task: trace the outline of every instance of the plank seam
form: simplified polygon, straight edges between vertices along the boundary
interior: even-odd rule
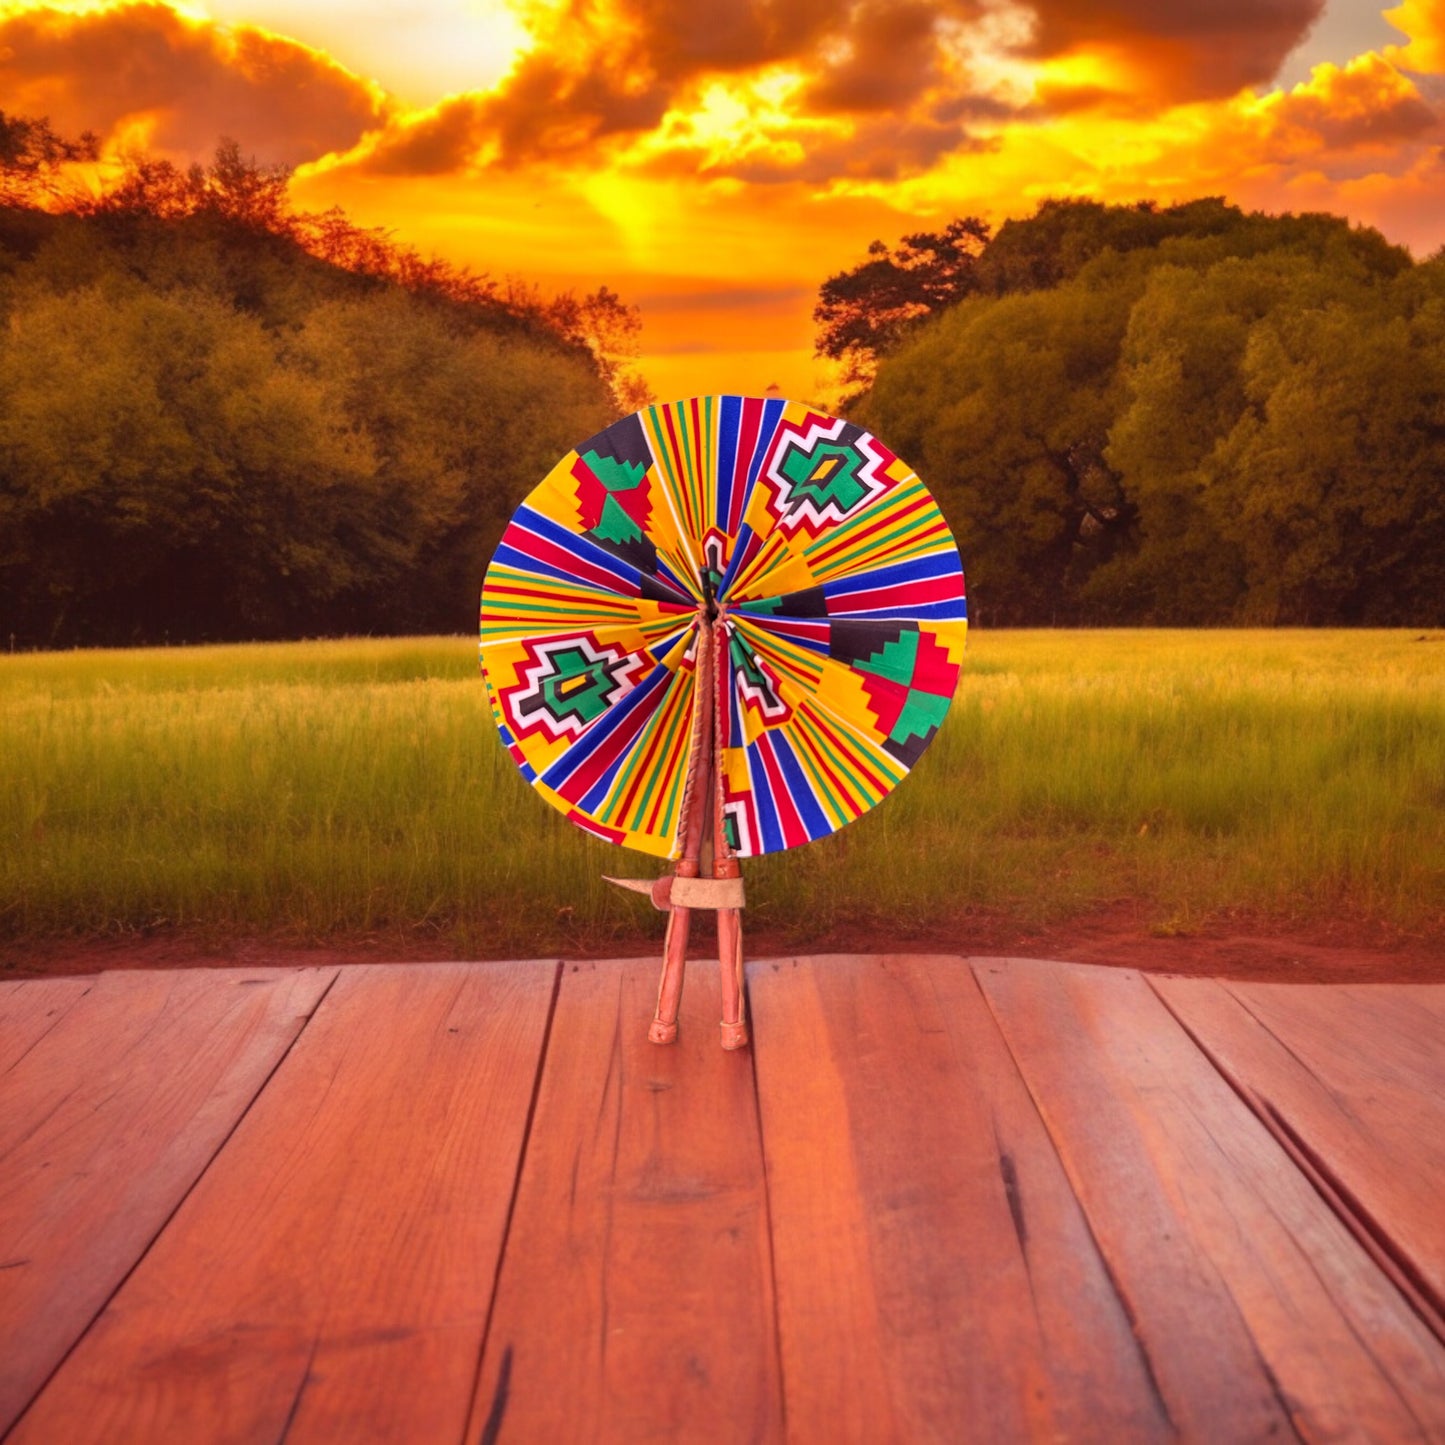
[[[788,1438],[786,1388],[781,1345],[782,1325],[779,1306],[770,1177],[767,1165],[767,1155],[758,1071],[758,1019],[753,1009],[750,988],[750,979],[744,970],[742,1018],[751,1020],[752,1043],[749,1051],[760,1155],[762,1164],[764,1213],[768,1253],[768,1273],[774,1323],[774,1349],[778,1388],[780,1425],[783,1440]]]
[[[197,1186],[215,1164],[240,1126],[307,1030],[340,976],[341,969],[337,966],[310,1011],[302,1017],[301,1026],[255,1089],[214,1149],[128,1268],[20,1410],[3,1438],[8,1440],[10,1432],[19,1427],[32,1407],[63,1368],[92,1328],[142,1265]],[[298,974],[306,970],[297,968],[293,973]]]
[[[1210,1064],[1281,1147],[1328,1208],[1407,1303],[1430,1333],[1445,1346],[1445,1301],[1439,1298],[1429,1281],[1362,1202],[1270,1101],[1254,1091],[1233,1073],[1171,1005],[1169,999],[1150,981],[1150,988]],[[1312,1079],[1317,1076],[1231,991],[1227,991],[1242,1010],[1303,1067]]]
[[[531,1094],[525,1118],[515,1174],[497,1253],[497,1259],[473,1376],[468,1417],[464,1428],[463,1445],[474,1437],[474,1427],[480,1406],[479,1392],[497,1299],[541,1088],[565,965],[565,960],[559,960],[556,965]],[[499,1372],[496,1396],[477,1437],[482,1445],[493,1445],[501,1427],[510,1381],[511,1353],[508,1349]]]
[[[1149,1349],[1142,1332],[1138,1315],[1096,1231],[1078,1187],[1031,1084],[1011,1046],[1007,1035],[978,974],[976,960],[968,957],[965,961],[983,1001],[987,1013],[999,1035],[1004,1049],[1048,1141],[1108,1283],[1123,1313],[1140,1358],[1141,1367],[1155,1404],[1171,1432],[1178,1438],[1182,1433],[1170,1410]]]
[[[12,1071],[59,1025],[72,1009],[93,991],[94,983],[92,982],[57,1013],[43,1032],[32,1041],[5,1069],[6,1074]]]

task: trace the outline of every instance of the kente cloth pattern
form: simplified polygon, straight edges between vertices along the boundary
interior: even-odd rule
[[[780,851],[832,833],[882,800],[906,775],[938,730],[957,686],[966,632],[965,584],[958,551],[943,515],[916,475],[874,436],[855,425],[779,399],[713,396],[651,406],[612,425],[565,456],[522,504],[505,532],[484,580],[480,612],[481,667],[501,737],[527,781],[573,822],[601,838],[652,854],[677,857],[695,701],[699,609],[719,604],[718,653],[726,837],[739,857]]]

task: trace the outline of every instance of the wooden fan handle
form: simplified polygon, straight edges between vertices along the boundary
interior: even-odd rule
[[[683,849],[674,869],[675,876],[693,878],[699,877],[701,848],[712,785],[712,747],[707,745],[713,736],[713,633],[708,617],[702,611],[697,640],[695,705],[689,759],[689,774],[685,782],[682,809]],[[677,1036],[677,1024],[690,930],[690,908],[675,905],[670,911],[664,945],[664,959],[655,1014],[649,1028],[649,1040],[660,1045],[674,1042]]]
[[[728,671],[718,655],[728,642],[724,626],[726,608],[722,605],[715,625],[713,673],[714,699],[712,745],[712,785],[713,877],[732,880],[741,876],[740,862],[734,855],[726,835],[724,756],[728,716],[726,691]],[[745,1047],[749,1041],[744,985],[741,913],[737,908],[718,908],[716,915],[722,1000],[721,1047],[730,1051]]]

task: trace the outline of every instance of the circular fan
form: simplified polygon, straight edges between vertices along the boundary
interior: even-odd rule
[[[480,618],[481,664],[500,734],[526,779],[570,820],[605,840],[677,860],[672,876],[650,884],[624,879],[670,912],[663,977],[650,1036],[658,1043],[674,1039],[690,908],[717,909],[725,1048],[743,1045],[740,858],[791,848],[837,830],[879,802],[902,780],[939,728],[957,685],[966,628],[964,580],[955,543],[935,502],[909,468],[863,428],[784,400],[716,396],[650,407],[608,427],[563,458],[517,510],[483,581]]]
[[[480,628],[482,668],[501,735],[527,780],[574,822],[611,842],[672,858],[679,854],[696,688],[696,640],[710,606],[717,618],[723,812],[729,846],[740,857],[774,852],[818,838],[857,818],[900,782],[936,733],[957,685],[966,625],[964,580],[956,545],[936,504],[913,472],[877,439],[857,426],[781,400],[719,396],[649,407],[610,426],[564,457],[521,506],[502,539],[482,587]]]

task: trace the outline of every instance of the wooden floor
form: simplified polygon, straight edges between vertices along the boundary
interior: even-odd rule
[[[1445,1440],[1445,987],[1233,984],[1022,960],[902,956],[771,960],[750,966],[755,1049],[729,1056],[718,1049],[716,968],[693,964],[677,1048],[647,1044],[655,962],[379,965],[316,969],[135,972],[0,984],[0,1432],[19,1442],[556,1441]]]

